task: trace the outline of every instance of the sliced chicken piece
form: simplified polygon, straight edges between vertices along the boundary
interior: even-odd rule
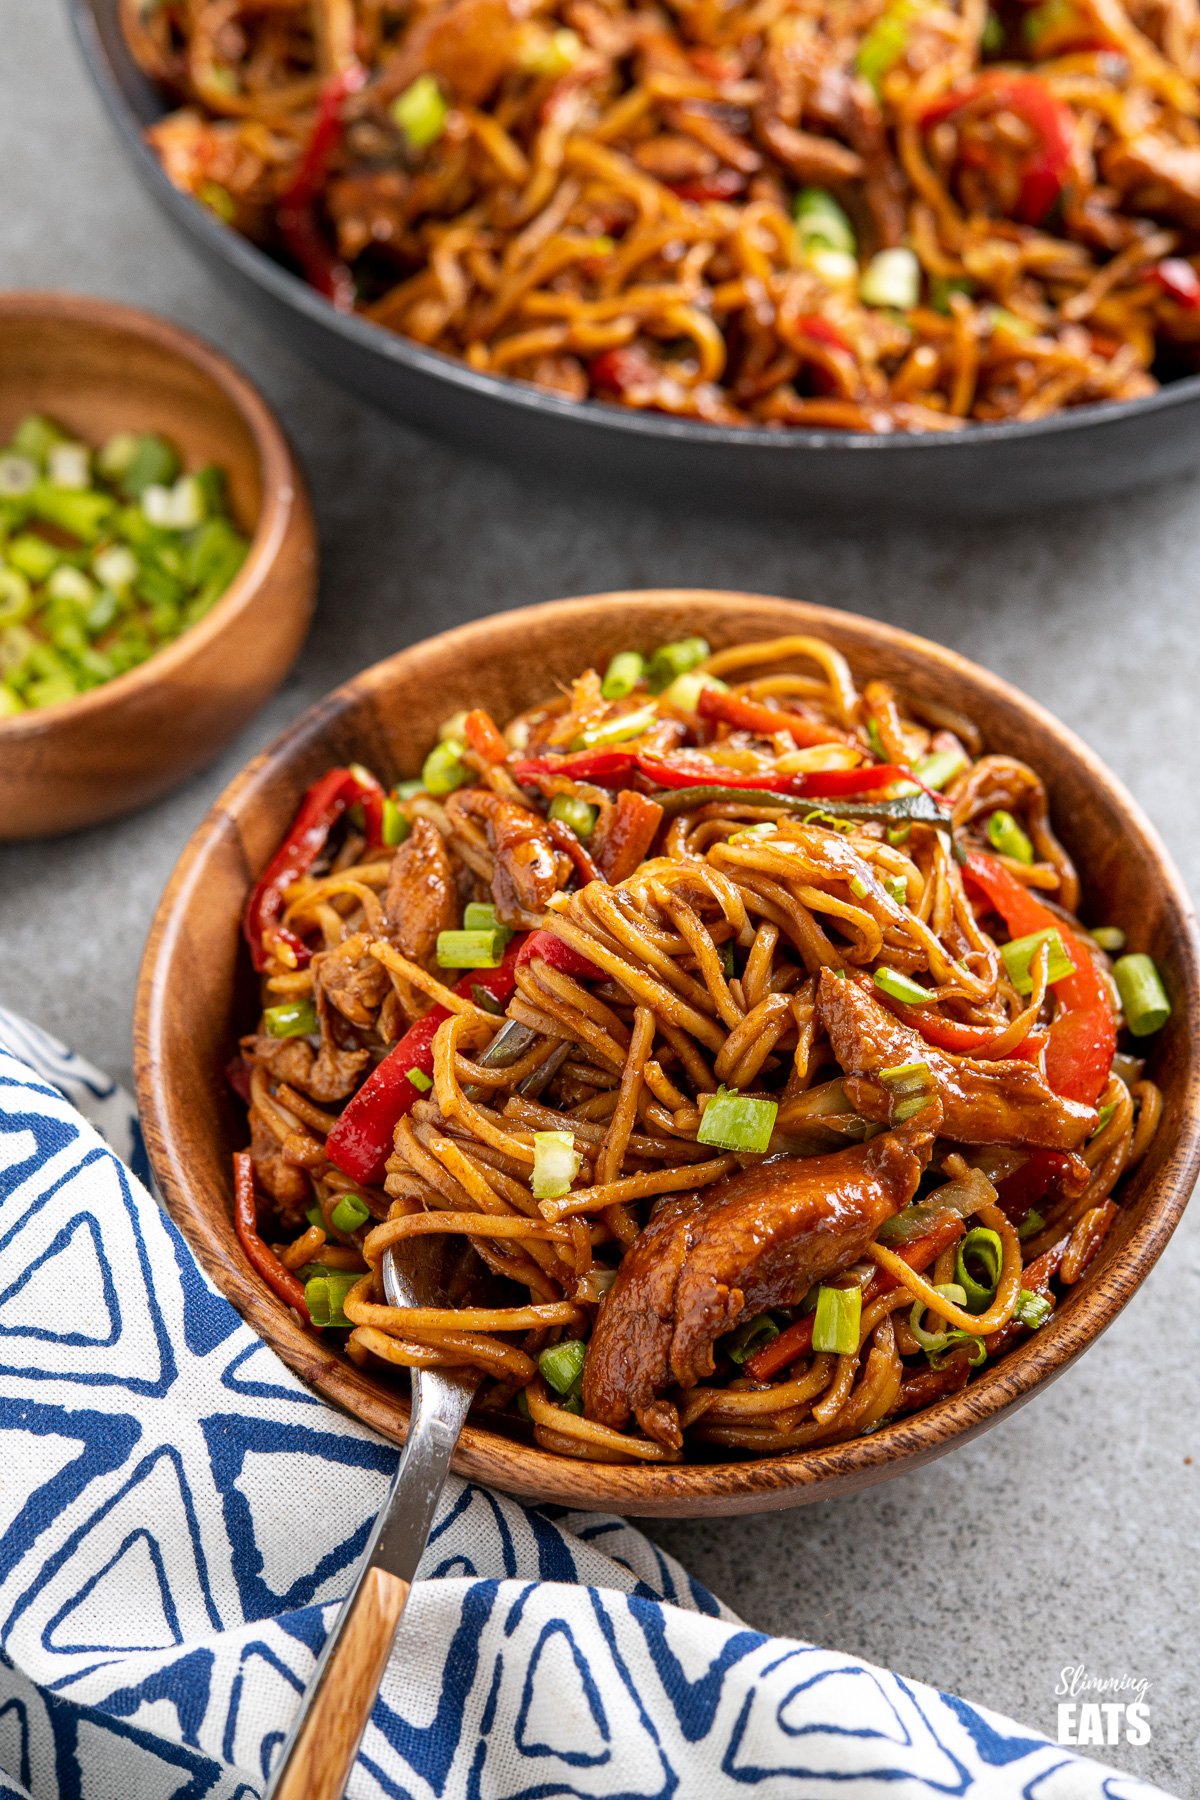
[[[809,1158],[775,1157],[662,1207],[628,1250],[600,1309],[584,1365],[583,1394],[586,1416],[619,1429],[633,1413],[647,1435],[678,1447],[682,1440],[675,1405],[661,1397],[670,1386],[690,1387],[714,1372],[714,1343],[743,1317],[751,1318],[772,1306],[796,1304],[812,1284],[850,1266],[882,1223],[910,1201],[929,1160],[942,1111],[935,1101],[898,1129],[834,1154]]]
[[[1200,229],[1200,145],[1176,143],[1167,138],[1150,132],[1113,144],[1103,159],[1104,177],[1136,210],[1172,219],[1194,230]]]
[[[379,962],[366,953],[371,936],[365,932],[356,932],[332,949],[316,953],[312,961],[313,984],[318,996],[323,992],[331,1005],[351,1023],[369,1029],[389,987],[388,973]]]
[[[552,895],[570,879],[572,861],[557,849],[548,833],[545,818],[530,809],[507,800],[486,788],[461,789],[452,799],[450,809],[484,821],[493,858],[492,892],[498,917],[508,926],[531,928],[538,925]]]
[[[453,863],[443,837],[431,820],[419,816],[413,823],[411,833],[396,852],[389,874],[384,907],[385,931],[404,956],[425,966],[434,953],[439,932],[456,927],[459,917],[458,901]]]
[[[1072,1151],[1095,1130],[1096,1110],[1057,1096],[1034,1065],[1010,1059],[987,1061],[952,1055],[929,1044],[918,1031],[900,1022],[858,982],[823,969],[818,987],[817,1013],[828,1034],[834,1055],[846,1074],[845,1090],[851,1105],[865,1118],[886,1122],[890,1116],[890,1097],[885,1086],[875,1079],[881,1071],[919,1061],[927,1065],[945,1110],[944,1136],[962,1143],[1013,1144]]]

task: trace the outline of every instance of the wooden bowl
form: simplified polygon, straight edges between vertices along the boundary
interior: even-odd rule
[[[1200,966],[1192,906],[1169,856],[1133,800],[1090,750],[1035,703],[956,653],[877,622],[809,605],[734,594],[679,590],[574,599],[512,612],[455,629],[377,664],[311,709],[229,787],[190,840],[158,908],[141,971],[135,1021],[136,1084],[152,1166],[175,1219],[217,1285],[279,1354],[317,1390],[389,1437],[403,1440],[407,1402],[386,1379],[365,1374],[294,1320],[244,1263],[231,1222],[231,1152],[245,1143],[244,1124],[221,1073],[239,1035],[257,1016],[256,984],[239,941],[239,917],[249,886],[276,847],[305,788],[329,766],[359,759],[396,779],[416,772],[440,721],[457,709],[482,704],[501,721],[620,647],[643,647],[699,631],[716,646],[795,631],[820,634],[845,652],[859,675],[880,675],[907,691],[963,709],[981,726],[989,747],[1025,758],[1045,777],[1058,827],[1082,870],[1086,919],[1127,924],[1134,946],[1153,950],[1175,1004],[1172,1019],[1152,1048],[1151,1068],[1166,1097],[1163,1121],[1149,1153],[1126,1185],[1118,1220],[1093,1268],[1042,1329],[957,1394],[855,1442],[765,1458],[664,1467],[606,1465],[565,1459],[469,1423],[454,1461],[457,1471],[526,1497],[631,1514],[719,1514],[787,1507],[864,1487],[926,1461],[983,1429],[1064,1369],[1109,1324],[1158,1258],[1184,1208],[1200,1165]]]
[[[210,761],[279,685],[302,645],[316,595],[317,538],[304,482],[276,417],[235,367],[198,339],[157,317],[89,297],[61,294],[0,294],[0,444],[26,412],[45,412],[93,445],[117,430],[158,431],[176,444],[188,469],[212,462],[226,470],[234,520],[253,542],[239,575],[205,618],[143,664],[74,700],[0,720],[0,840],[50,835],[102,821],[149,802]]]

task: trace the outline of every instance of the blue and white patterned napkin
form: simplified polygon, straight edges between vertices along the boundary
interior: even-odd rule
[[[30,1800],[256,1800],[396,1462],[396,1450],[310,1394],[215,1291],[146,1189],[141,1136],[125,1095],[64,1047],[0,1009],[0,1795]],[[529,1509],[480,1487],[451,1480],[351,1782],[351,1800],[510,1800],[755,1794],[763,1800],[961,1795],[1059,1800],[1147,1800],[1160,1791],[1079,1757],[995,1714],[833,1651],[752,1632],[636,1530],[616,1518]]]

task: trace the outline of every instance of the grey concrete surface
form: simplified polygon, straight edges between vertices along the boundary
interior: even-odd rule
[[[560,595],[646,585],[702,584],[801,596],[876,615],[946,642],[1023,685],[1085,736],[1127,781],[1165,835],[1193,886],[1200,873],[1200,797],[1196,769],[1198,479],[1101,508],[983,528],[883,527],[870,516],[832,529],[802,514],[780,523],[661,516],[648,506],[533,486],[400,428],[336,391],[290,357],[200,267],[136,184],[88,86],[56,0],[0,0],[0,285],[86,290],[150,306],[208,335],[253,373],[286,421],[312,478],[324,549],[321,603],[310,643],[282,692],[216,765],[159,806],[112,827],[54,842],[0,848],[0,996],[120,1075],[128,1073],[132,988],[148,920],[176,855],[213,796],[248,756],[333,683],[422,635],[492,610]],[[1065,1666],[1148,1679],[1152,1742],[1104,1750],[1106,1758],[1183,1796],[1200,1791],[1200,1690],[1197,1686],[1198,1423],[1197,1338],[1200,1214],[1193,1210],[1150,1279],[1105,1338],[1053,1388],[982,1439],[929,1468],[851,1500],[751,1520],[660,1523],[653,1533],[759,1629],[815,1638],[957,1691],[1054,1735],[1057,1679]]]

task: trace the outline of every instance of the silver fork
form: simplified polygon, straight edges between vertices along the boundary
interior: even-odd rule
[[[356,1571],[353,1584],[323,1648],[263,1800],[340,1800],[361,1741],[450,1467],[454,1449],[481,1377],[475,1370],[413,1369],[410,1425],[397,1471]],[[486,1271],[467,1240],[436,1235],[412,1237],[384,1253],[383,1278],[388,1303],[394,1306],[455,1306],[486,1301]],[[518,1060],[536,1035],[514,1020],[502,1027],[480,1063],[500,1067]],[[570,1051],[566,1043],[519,1085],[524,1093],[538,1093]]]

